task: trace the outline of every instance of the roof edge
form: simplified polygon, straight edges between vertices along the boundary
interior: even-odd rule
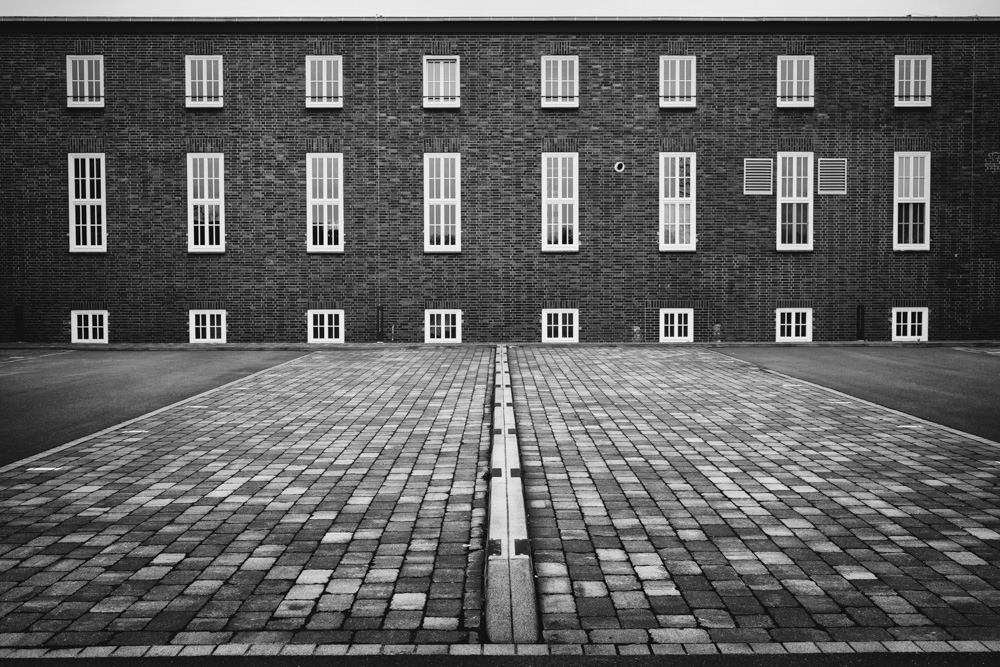
[[[229,22],[244,23],[371,22],[553,22],[561,21],[572,22],[769,22],[787,23],[792,22],[989,22],[1000,21],[1000,16],[920,16],[842,17],[835,16],[825,17],[683,17],[679,16],[565,17],[556,16],[540,17],[493,16],[489,17],[387,17],[381,16],[347,17],[181,17],[69,16],[0,16],[0,22],[71,22],[91,23],[98,22],[153,23],[212,23]]]

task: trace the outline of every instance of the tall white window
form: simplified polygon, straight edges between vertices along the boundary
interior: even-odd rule
[[[307,343],[344,343],[343,321],[344,315],[344,310],[307,310]]]
[[[71,343],[108,343],[108,310],[79,310],[71,312]]]
[[[69,232],[71,252],[106,252],[106,225],[105,155],[101,153],[77,153],[68,155],[69,190]]]
[[[911,308],[892,308],[892,341],[908,342],[928,341],[928,321],[929,309],[925,307]]]
[[[777,250],[813,250],[812,224],[813,220],[813,153],[778,153],[777,241]]]
[[[542,342],[579,342],[579,309],[542,309]]]
[[[343,108],[342,56],[306,56],[305,66],[306,80],[306,92],[305,107],[310,108]]]
[[[455,309],[437,309],[433,310],[429,309],[425,311],[425,343],[462,343],[462,311]]]
[[[223,56],[195,56],[189,55],[185,57],[186,77],[186,107],[223,107]]]
[[[895,152],[894,157],[895,166],[894,181],[894,250],[930,250],[929,214],[930,210],[930,152]]]
[[[684,251],[696,249],[695,173],[696,169],[696,155],[692,153],[660,153],[660,224],[659,247],[661,251]]]
[[[461,252],[461,156],[457,153],[424,153],[424,252]]]
[[[307,153],[306,158],[307,202],[307,252],[343,252],[344,247],[343,238],[343,157],[341,153]]]
[[[931,87],[932,55],[920,56],[897,55],[895,59],[895,88],[894,103],[896,107],[931,107]]]
[[[226,343],[226,310],[189,310],[189,343]]]
[[[575,251],[579,250],[578,235],[578,153],[542,153],[542,251]]]
[[[460,59],[456,56],[424,56],[423,63],[424,76],[423,97],[423,107],[460,107]]]
[[[696,58],[692,56],[660,56],[660,89],[659,104],[660,108],[675,107],[696,107]]]
[[[776,342],[812,342],[812,308],[777,308],[776,312]]]
[[[661,308],[660,313],[660,342],[693,342],[694,338],[693,325],[694,310],[690,308]]]
[[[191,153],[187,155],[188,169],[188,252],[225,252],[224,197],[224,159],[222,153]]]
[[[778,56],[777,63],[777,107],[814,107],[814,56]]]
[[[103,55],[81,56],[77,55],[67,55],[67,107],[104,107],[104,78]]]
[[[579,82],[578,78],[579,66],[578,56],[543,56],[541,64],[542,107],[579,107]]]

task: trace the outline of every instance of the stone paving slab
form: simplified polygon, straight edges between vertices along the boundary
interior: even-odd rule
[[[510,361],[544,637],[554,648],[644,646],[669,652],[703,653],[997,650],[1000,631],[1000,446],[697,348],[619,348],[511,346]]]
[[[13,657],[84,648],[80,655],[103,651],[158,655],[171,646],[193,655],[249,645],[248,655],[271,646],[274,653],[312,653],[322,645],[450,644],[480,641],[485,500],[492,348],[393,347],[317,352],[160,411],[91,439],[0,469],[0,650]]]

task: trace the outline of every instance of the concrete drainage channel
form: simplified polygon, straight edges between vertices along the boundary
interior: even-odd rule
[[[485,570],[486,628],[489,641],[496,643],[538,643],[538,615],[520,463],[506,346],[497,346],[495,361],[495,384],[489,493],[488,549]]]

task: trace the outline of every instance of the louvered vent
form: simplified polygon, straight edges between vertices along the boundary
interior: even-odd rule
[[[818,161],[818,194],[847,194],[847,160],[842,158],[820,158]]]
[[[773,180],[773,159],[762,159],[748,158],[744,160],[744,195],[769,195],[773,194],[772,186]]]

